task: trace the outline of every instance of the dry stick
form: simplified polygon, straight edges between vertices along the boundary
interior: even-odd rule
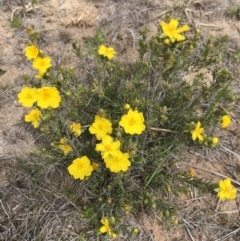
[[[194,166],[183,162],[181,163],[183,164],[193,168],[209,172],[210,173],[214,174],[218,176],[220,176],[224,178],[228,178],[228,177],[224,175],[217,172],[213,171],[207,169]],[[240,186],[240,183],[238,181],[231,179],[232,182]]]
[[[217,212],[221,201],[220,197],[217,202],[217,205],[215,209],[215,212]]]
[[[200,26],[213,27],[220,27],[220,25],[208,24],[203,23],[199,23]]]
[[[166,10],[154,16],[148,20],[148,22],[153,21],[165,14],[173,10]]]
[[[230,153],[234,155],[239,159],[237,160],[240,160],[240,156],[236,153],[232,151],[225,147],[221,144],[220,146],[224,149]]]
[[[151,127],[150,130],[157,131],[161,131],[165,132],[176,133],[176,134],[179,133],[179,132],[166,129],[159,128],[153,127]]]
[[[31,3],[29,3],[29,4],[24,6],[24,8],[22,7],[16,7],[16,8],[12,10],[11,17],[12,18],[10,18],[12,23],[14,15],[17,10],[24,10],[24,12],[31,12],[29,11],[34,10],[40,7],[38,6],[33,7]]]
[[[213,215],[215,216],[219,214],[230,214],[240,212],[240,210],[231,210],[233,211],[228,211],[218,212],[215,214]]]
[[[191,24],[192,22],[188,14],[188,10],[190,12],[196,12],[196,11],[186,8],[184,11],[186,16],[187,16],[188,19]]]
[[[188,234],[192,241],[196,241],[195,240],[187,226],[188,222],[184,219],[182,217],[183,222],[184,220],[185,225],[184,226]]]
[[[3,209],[5,213],[8,217],[9,219],[10,217],[7,212],[3,204],[1,199],[0,198],[0,202]]]
[[[238,229],[230,233],[229,233],[223,237],[219,239],[215,240],[216,241],[220,241],[226,238],[227,238],[233,234],[238,232],[239,230],[240,232],[240,228],[238,228]]]

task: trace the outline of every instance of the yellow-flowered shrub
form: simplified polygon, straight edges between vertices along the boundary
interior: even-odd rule
[[[194,170],[181,172],[176,165],[177,160],[189,161],[182,156],[182,147],[216,148],[221,140],[217,131],[230,125],[232,108],[230,100],[233,95],[228,87],[236,77],[232,71],[222,68],[226,51],[227,37],[216,38],[212,37],[202,43],[199,30],[189,27],[183,20],[167,17],[161,20],[157,32],[151,35],[146,29],[140,29],[138,47],[139,56],[136,61],[129,63],[122,63],[118,58],[120,54],[116,46],[105,47],[106,39],[100,30],[94,37],[87,39],[84,51],[73,41],[73,50],[80,59],[78,69],[53,66],[51,58],[38,48],[37,35],[32,29],[28,31],[31,42],[25,49],[25,56],[32,64],[33,69],[38,71],[37,75],[28,77],[29,81],[17,94],[18,101],[24,108],[28,108],[24,121],[29,122],[46,137],[46,147],[40,155],[47,165],[59,163],[68,171],[61,175],[70,175],[74,180],[75,185],[81,187],[82,196],[71,200],[81,209],[83,217],[88,218],[91,227],[95,227],[100,233],[115,238],[119,235],[122,215],[133,211],[137,216],[139,208],[148,207],[162,211],[161,221],[165,221],[168,217],[177,224],[177,210],[166,201],[166,193],[187,193],[189,184],[206,192],[217,190],[219,198],[224,200],[236,198],[236,190],[228,179],[220,182],[218,190],[216,184],[202,180]],[[211,83],[206,83],[204,69],[211,69]]]

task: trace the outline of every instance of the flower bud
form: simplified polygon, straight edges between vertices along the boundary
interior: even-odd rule
[[[152,203],[151,206],[152,208],[156,208],[156,203]]]
[[[218,137],[213,137],[212,139],[212,143],[216,145],[220,142],[219,141]]]
[[[168,118],[166,115],[160,115],[160,121],[165,122],[169,119]]]
[[[66,96],[72,96],[72,93],[69,91],[67,91],[65,92]]]
[[[134,157],[136,155],[136,151],[135,150],[131,150],[129,153],[130,158],[131,157]]]
[[[178,225],[178,221],[179,220],[175,219],[171,222],[175,225]]]
[[[117,131],[116,136],[117,138],[121,138],[122,137],[122,133],[119,131]]]
[[[137,107],[140,103],[141,102],[137,99],[135,99],[134,103],[134,107],[135,105]]]
[[[97,115],[101,116],[99,117],[104,117],[105,115],[105,111],[102,109],[100,109],[97,113]]]
[[[110,224],[115,224],[116,222],[115,216],[114,218],[113,215],[110,219]]]
[[[44,113],[46,114],[42,115],[42,120],[46,121],[46,120],[50,119],[51,115],[48,113]]]
[[[75,70],[74,67],[71,66],[69,70],[71,73],[74,73]]]
[[[208,142],[212,142],[212,138],[208,136],[205,138],[203,139]]]
[[[136,234],[140,231],[136,228],[134,228],[132,231],[133,234]]]
[[[48,132],[48,129],[45,127],[41,127],[40,130],[41,132],[46,133]]]
[[[129,104],[125,104],[124,107],[125,110],[129,110],[131,108]]]
[[[147,199],[145,199],[144,202],[144,204],[149,204],[149,200]]]

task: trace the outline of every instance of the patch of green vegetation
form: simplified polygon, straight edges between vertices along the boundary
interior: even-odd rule
[[[235,4],[231,6],[230,6],[227,12],[229,16],[233,18],[238,18],[236,19],[240,20],[240,5],[236,4]]]
[[[11,25],[12,27],[17,29],[21,27],[22,25],[22,19],[21,18],[17,16],[13,16],[13,21],[12,19]]]
[[[0,71],[0,77],[7,71],[2,70],[1,68]]]

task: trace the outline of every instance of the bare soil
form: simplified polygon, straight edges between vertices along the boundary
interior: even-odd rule
[[[41,136],[37,136],[30,126],[24,125],[22,117],[25,111],[17,102],[16,95],[24,84],[22,77],[24,74],[35,75],[31,70],[29,62],[25,59],[23,50],[29,41],[26,31],[27,26],[32,26],[39,32],[40,46],[53,60],[53,66],[76,66],[76,60],[72,51],[71,41],[75,40],[83,46],[85,38],[94,34],[99,27],[104,28],[108,36],[108,44],[114,46],[118,53],[119,61],[133,61],[136,57],[136,48],[138,40],[138,29],[149,25],[150,33],[155,31],[162,17],[162,13],[167,10],[172,16],[181,18],[193,28],[199,28],[204,39],[211,35],[219,36],[225,34],[229,35],[231,45],[229,51],[233,52],[240,47],[240,21],[235,17],[230,17],[227,13],[229,8],[235,4],[240,4],[240,0],[202,0],[198,1],[148,0],[90,0],[39,0],[37,4],[31,6],[30,1],[0,0],[0,154],[0,240],[5,241],[16,240],[20,241],[31,240],[85,240],[78,237],[87,229],[87,223],[83,218],[76,205],[62,193],[67,192],[69,187],[81,196],[81,192],[61,166],[54,166],[41,175],[41,179],[33,180],[31,166],[35,163],[29,156],[30,152],[36,149],[36,143],[40,145]],[[119,240],[188,241],[214,241],[221,240],[236,241],[240,240],[239,195],[236,200],[225,202],[219,202],[217,198],[210,195],[203,195],[194,189],[189,196],[176,197],[169,194],[169,202],[175,203],[179,207],[180,213],[178,218],[179,224],[169,228],[158,225],[158,213],[142,213],[140,220],[128,215],[125,220],[130,226],[139,228],[140,232],[135,239],[124,234],[120,235]],[[218,182],[225,175],[240,183],[240,105],[237,101],[232,116],[233,122],[229,128],[217,133],[221,140],[220,146],[212,150],[186,150],[186,162],[189,166],[180,163],[178,167],[187,170],[192,166],[195,170],[198,177]],[[22,18],[21,26],[14,28],[10,25],[14,17]],[[239,94],[240,79],[232,86]],[[95,229],[88,234],[94,239]],[[179,6],[175,11],[172,9]],[[240,69],[239,65],[234,67]]]

